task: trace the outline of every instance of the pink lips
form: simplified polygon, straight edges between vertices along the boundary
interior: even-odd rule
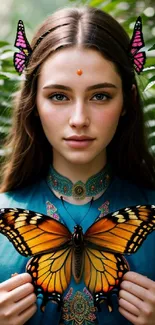
[[[66,141],[67,145],[71,147],[72,148],[85,148],[89,146],[94,140],[95,139],[87,136],[78,136],[74,135],[70,137],[63,139]]]

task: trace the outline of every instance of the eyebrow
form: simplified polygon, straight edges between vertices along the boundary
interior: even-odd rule
[[[117,88],[117,86],[111,83],[105,82],[106,83],[101,83],[87,87],[86,90],[87,91],[95,89],[104,88]],[[72,91],[72,88],[64,85],[58,84],[50,84],[48,85],[43,87],[43,89],[61,89],[65,90]]]

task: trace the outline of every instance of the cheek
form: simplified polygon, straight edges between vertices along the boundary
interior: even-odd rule
[[[57,135],[58,135],[61,128],[62,130],[62,127],[59,129],[58,124],[57,115],[52,113],[47,110],[45,110],[41,109],[39,112],[40,119],[44,133],[49,142],[53,147],[55,142],[57,138],[56,134]]]
[[[61,126],[63,123],[63,115],[62,113],[47,107],[45,109],[43,106],[39,109],[38,110],[39,114],[42,125],[44,129],[52,131],[53,130],[58,129],[58,126]]]
[[[119,108],[118,110],[110,110],[104,111],[100,114],[95,116],[96,124],[99,128],[103,130],[103,132],[108,129],[108,130],[112,129],[112,130],[117,128],[115,127],[117,127],[121,112]]]

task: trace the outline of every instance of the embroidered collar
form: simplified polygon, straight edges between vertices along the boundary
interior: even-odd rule
[[[51,165],[49,171],[49,172],[46,178],[47,183],[50,189],[58,192],[62,195],[67,196],[72,196],[76,199],[83,199],[86,197],[93,197],[103,191],[105,192],[111,182],[112,178],[112,171],[111,167],[108,163],[101,171],[94,175],[89,178],[86,183],[81,182],[83,181],[78,181],[74,183],[66,177],[65,177],[57,172]]]

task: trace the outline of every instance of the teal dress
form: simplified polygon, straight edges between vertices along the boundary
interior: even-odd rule
[[[94,201],[90,208],[90,203],[82,205],[77,205],[71,204],[65,201],[65,208],[59,199],[52,193],[45,180],[41,180],[32,186],[29,186],[21,190],[0,194],[0,208],[22,208],[48,215],[65,224],[72,233],[75,225],[78,224],[82,226],[84,233],[88,228],[96,219],[125,207],[146,204],[155,204],[155,191],[148,190],[134,185],[128,182],[115,177],[107,189],[101,197]],[[30,325],[56,325],[60,322],[67,325],[90,325],[95,324],[104,325],[127,325],[131,324],[118,311],[118,307],[117,298],[114,294],[112,298],[114,306],[114,311],[110,313],[105,303],[100,304],[100,311],[96,311],[91,293],[88,290],[83,280],[77,285],[73,277],[69,286],[63,296],[63,306],[59,312],[56,303],[48,302],[44,313],[40,312],[40,307],[42,300],[41,294],[37,300],[38,308],[36,314],[25,324]],[[125,256],[129,264],[131,270],[146,276],[155,281],[155,232],[151,232],[136,253],[129,256]],[[4,235],[0,234],[0,282],[7,280],[15,272],[20,273],[25,272],[25,267],[29,259],[20,255],[9,241]]]

